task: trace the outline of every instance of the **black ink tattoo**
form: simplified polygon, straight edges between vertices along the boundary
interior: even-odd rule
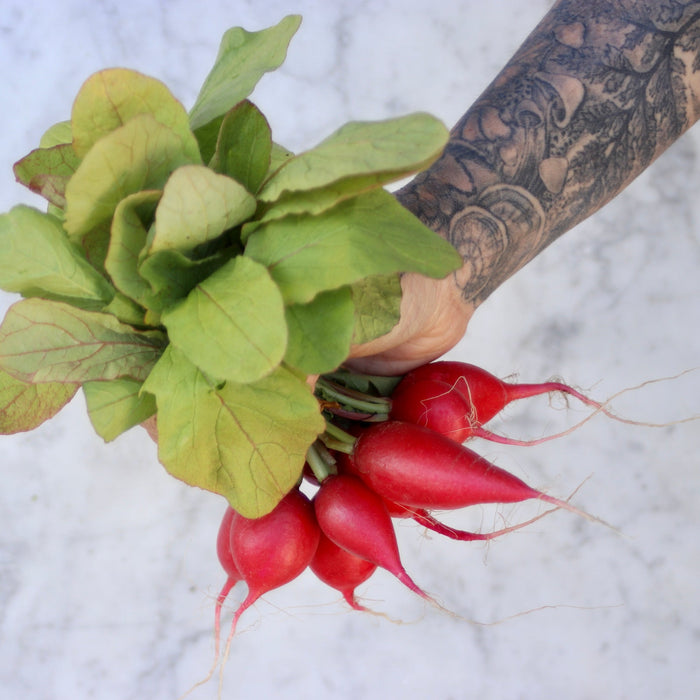
[[[691,125],[700,110],[698,92],[694,91],[700,71],[700,2],[685,0],[559,0],[505,68],[452,130],[450,142],[440,160],[397,193],[399,200],[429,226],[452,242],[464,257],[465,267],[454,276],[464,300],[476,305],[551,242],[609,201]]]

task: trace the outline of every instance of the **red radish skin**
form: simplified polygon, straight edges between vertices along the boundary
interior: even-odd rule
[[[318,523],[323,533],[338,546],[355,555],[387,570],[412,591],[427,600],[433,600],[415,584],[405,570],[400,560],[398,545],[392,522],[382,498],[371,490],[358,478],[344,473],[328,477],[321,485],[313,500]]]
[[[474,425],[481,425],[487,422],[497,414],[508,404],[516,400],[557,391],[571,395],[587,405],[607,413],[600,403],[593,400],[562,382],[526,383],[519,384],[505,382],[481,368],[471,364],[454,361],[438,361],[418,367],[407,374],[397,388],[397,392],[402,384],[427,379],[442,381],[453,387],[469,401],[471,408],[469,412]]]
[[[390,419],[412,423],[429,428],[459,443],[463,443],[473,437],[478,437],[502,444],[529,446],[539,444],[552,438],[545,438],[528,441],[513,439],[490,432],[474,420],[474,408],[468,399],[458,390],[457,386],[438,379],[422,378],[408,381],[399,385],[392,395]]]
[[[314,515],[313,506],[307,497],[297,490],[293,490],[282,499],[271,513],[256,519],[248,519],[236,512],[231,525],[230,536],[230,549],[233,560],[248,588],[248,594],[234,614],[224,655],[226,659],[240,616],[263,595],[293,580],[307,568],[315,553],[320,537],[320,531]]]
[[[390,421],[371,426],[362,432],[355,445],[351,462],[356,472],[368,486],[383,498],[415,508],[442,510],[456,509],[476,504],[520,502],[531,499],[539,499],[560,507],[585,515],[566,502],[533,489],[517,477],[491,463],[483,457],[450,439],[424,427],[397,421]]]
[[[368,609],[358,603],[355,596],[355,590],[359,585],[368,580],[377,568],[376,564],[363,559],[338,546],[322,532],[316,552],[310,564],[310,568],[319,579],[342,594],[346,602],[354,609],[360,611],[368,611]]]

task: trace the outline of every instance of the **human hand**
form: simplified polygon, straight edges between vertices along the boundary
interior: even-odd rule
[[[400,321],[389,333],[368,343],[353,346],[346,366],[353,370],[372,374],[391,375],[402,374],[415,367],[435,359],[449,350],[463,337],[469,320],[476,308],[462,299],[453,274],[441,280],[430,279],[416,274],[405,274],[402,278],[402,294]]]

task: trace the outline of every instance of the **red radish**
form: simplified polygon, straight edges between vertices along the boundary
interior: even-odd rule
[[[231,524],[230,537],[230,549],[233,561],[248,586],[248,595],[235,613],[228,640],[229,645],[235,631],[236,625],[242,613],[264,594],[291,581],[304,571],[311,561],[318,545],[320,534],[312,506],[307,497],[297,490],[293,490],[282,499],[271,513],[256,519],[248,519],[236,513]]]
[[[474,533],[453,528],[436,519],[427,509],[409,506],[397,503],[387,498],[382,498],[384,504],[391,518],[412,519],[423,527],[439,534],[458,541],[483,541],[493,539],[531,524],[547,513],[542,513],[522,523],[488,533]],[[353,456],[345,453],[336,453],[337,464],[343,472],[362,478],[362,474],[354,464]]]
[[[454,361],[438,361],[421,366],[409,372],[398,386],[396,392],[404,384],[408,384],[419,380],[428,379],[442,381],[453,387],[468,400],[470,407],[469,414],[474,425],[482,425],[492,418],[511,402],[520,399],[557,391],[571,395],[586,404],[607,413],[601,404],[591,399],[564,383],[554,382],[519,384],[504,382],[480,367],[466,363]]]
[[[316,552],[310,564],[310,568],[319,579],[342,594],[347,603],[355,610],[366,611],[367,609],[356,601],[355,594],[355,588],[368,579],[376,571],[377,565],[359,557],[338,546],[322,532]]]
[[[314,505],[318,523],[323,533],[338,546],[359,557],[375,564],[389,571],[411,590],[426,599],[431,600],[429,596],[418,587],[407,574],[401,562],[396,537],[391,519],[382,498],[367,487],[360,479],[348,474],[339,474],[331,476],[324,480],[314,498]]]
[[[477,504],[518,502],[530,499],[539,499],[560,507],[585,515],[566,502],[533,489],[518,478],[493,464],[473,451],[427,428],[397,421],[389,421],[371,426],[362,432],[355,445],[351,462],[356,471],[369,487],[383,498],[415,508],[436,509],[455,509]]]
[[[536,445],[551,438],[545,438],[528,441],[522,441],[495,434],[483,428],[474,418],[474,408],[469,400],[458,390],[457,386],[438,379],[422,378],[400,383],[392,395],[390,418],[427,427],[452,439],[460,444],[473,437],[478,437],[504,444],[526,446]]]

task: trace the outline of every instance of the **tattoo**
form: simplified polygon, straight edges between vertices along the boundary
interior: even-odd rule
[[[441,159],[397,193],[399,200],[429,226],[452,242],[464,257],[465,265],[454,277],[464,300],[476,305],[550,243],[610,200],[689,127],[700,112],[700,95],[691,88],[700,80],[700,0],[559,0],[500,74],[452,130],[450,141]]]

